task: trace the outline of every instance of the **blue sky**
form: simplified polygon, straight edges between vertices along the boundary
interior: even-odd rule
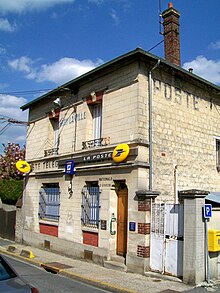
[[[52,89],[84,73],[89,70],[132,50],[139,47],[147,51],[164,39],[159,32],[159,1],[161,2],[161,11],[167,9],[169,1],[180,12],[181,64],[186,70],[190,67],[194,68],[194,73],[220,86],[220,0],[135,0],[0,0],[0,145],[9,142],[15,142],[23,145],[25,141],[25,126],[8,125],[1,117],[4,116],[23,121],[27,119],[27,111],[21,112],[20,106],[41,95],[48,89]],[[163,43],[150,52],[164,58]]]

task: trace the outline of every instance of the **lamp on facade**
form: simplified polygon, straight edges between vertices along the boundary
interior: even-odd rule
[[[61,101],[60,97],[57,97],[53,102],[56,106],[61,107]]]
[[[91,95],[92,99],[92,102],[95,102],[96,100],[96,92],[94,91],[92,91],[90,95]]]

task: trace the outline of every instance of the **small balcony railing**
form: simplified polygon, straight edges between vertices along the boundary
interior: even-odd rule
[[[105,138],[101,138],[87,141],[83,142],[82,143],[82,149],[88,149],[98,147],[105,146],[109,144],[110,144],[110,137],[103,137]]]
[[[51,148],[53,149],[44,150],[44,157],[52,156],[57,155],[58,155],[58,148]]]

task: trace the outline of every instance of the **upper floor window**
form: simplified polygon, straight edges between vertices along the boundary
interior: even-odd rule
[[[98,103],[91,106],[93,122],[93,139],[100,139],[102,136],[102,103]]]
[[[57,120],[57,118],[55,119],[50,119],[53,131],[53,139],[52,137],[53,148],[58,148],[59,140],[59,117]]]
[[[59,117],[60,111],[61,110],[57,109],[50,112],[49,113],[49,122],[50,120],[49,128],[48,141],[46,150],[44,150],[44,156],[56,155],[58,154],[59,142],[60,137],[59,130]]]
[[[89,137],[89,140],[85,141],[82,142],[82,149],[87,149],[96,147],[100,147],[106,145],[110,143],[110,138],[108,137],[103,137],[102,120],[102,111],[103,113],[102,106],[102,102],[104,91],[95,92],[93,91],[86,99],[87,104],[90,112],[89,119],[87,119],[87,140]]]

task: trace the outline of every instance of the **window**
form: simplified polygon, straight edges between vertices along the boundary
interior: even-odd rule
[[[87,133],[86,137],[90,139],[82,142],[82,149],[86,149],[96,147],[100,147],[100,146],[108,144],[109,139],[102,138],[102,100],[104,92],[105,91],[100,91],[96,92],[94,91],[87,97],[86,98],[86,102],[88,106],[90,112],[89,119],[87,119]]]
[[[57,119],[51,119],[51,122],[53,130],[53,148],[56,149],[58,148],[59,142],[59,119],[55,118]]]
[[[83,188],[82,193],[82,216],[81,220],[83,225],[90,227],[98,228],[99,220],[99,193],[100,195],[99,187],[97,182],[90,182],[92,183],[87,183],[87,185]]]
[[[60,109],[56,109],[49,112],[49,119],[50,123],[49,128],[49,132],[47,148],[48,149],[44,150],[44,154],[45,158],[47,156],[58,155],[59,142],[60,138],[59,129],[59,121]]]
[[[217,139],[216,142],[216,163],[217,169],[220,173],[220,140]]]
[[[53,183],[55,184],[43,184],[39,192],[39,217],[40,219],[44,219],[44,218],[58,221],[59,219],[60,196],[60,189],[58,183]]]
[[[102,135],[102,105],[103,104],[100,103],[92,105],[92,109],[93,125],[93,139],[100,139]]]

